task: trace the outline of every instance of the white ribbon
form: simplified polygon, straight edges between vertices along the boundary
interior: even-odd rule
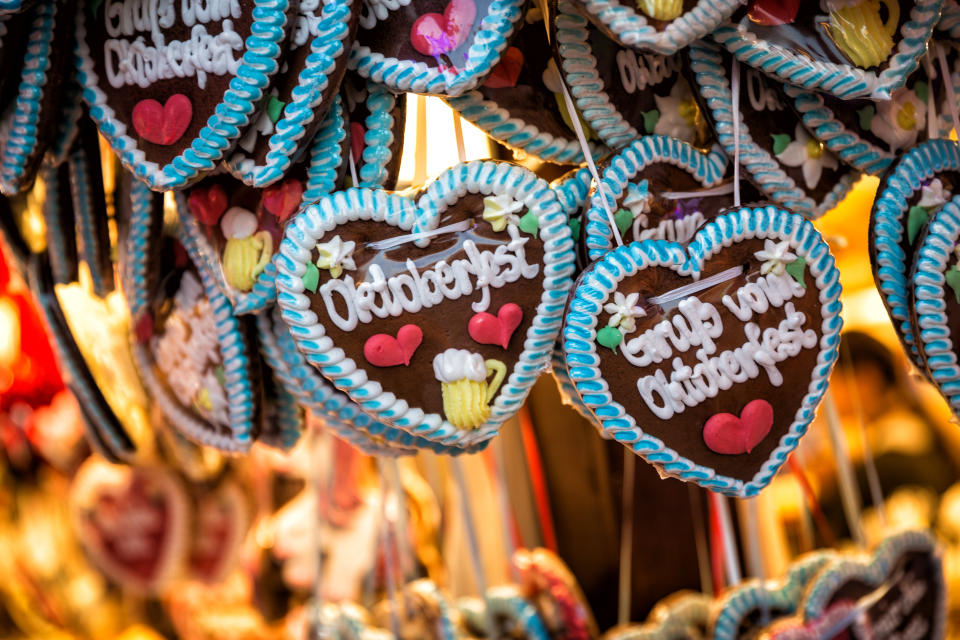
[[[731,106],[732,112],[734,143],[734,170],[733,183],[734,207],[741,207],[739,184],[740,180],[740,113],[739,106],[740,98],[739,94],[740,90],[740,69],[738,60],[734,57],[732,60],[731,83],[732,104]]]
[[[709,197],[729,194],[735,192],[735,186],[733,182],[725,183],[713,188],[696,191],[661,192],[661,197],[668,200],[674,200],[701,197]]]
[[[958,136],[960,136],[960,113],[958,113],[957,96],[954,88],[951,74],[942,47],[931,41],[930,47],[936,51],[947,94],[947,102],[952,118],[955,130]]]
[[[464,231],[470,228],[473,224],[472,220],[468,219],[430,230],[422,231],[398,236],[374,242],[367,245],[370,249],[377,251],[389,250],[408,243],[430,238],[441,234]]]
[[[648,298],[647,302],[654,304],[660,305],[679,300],[737,277],[743,273],[743,265],[738,265],[698,281],[682,286],[660,295]]]

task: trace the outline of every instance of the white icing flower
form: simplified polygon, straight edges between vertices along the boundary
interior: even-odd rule
[[[338,234],[328,242],[316,245],[319,256],[316,262],[316,266],[321,269],[328,269],[332,278],[338,278],[344,269],[355,270],[356,266],[352,256],[356,243],[353,241],[343,242]]]
[[[789,241],[784,241],[777,243],[767,238],[764,242],[764,249],[754,253],[756,259],[763,261],[761,268],[761,274],[766,275],[772,273],[776,275],[783,275],[786,265],[796,260],[797,256],[790,251]]]
[[[839,166],[836,157],[824,149],[822,144],[810,136],[801,124],[797,124],[795,130],[795,138],[777,157],[783,164],[792,167],[801,167],[805,182],[808,189],[815,189],[820,180],[824,168],[835,169]]]
[[[651,210],[650,206],[654,196],[648,190],[649,185],[647,180],[642,180],[639,184],[627,183],[627,194],[623,201],[623,205],[632,214],[633,218],[632,231],[635,238],[638,238],[642,230],[647,228],[649,221],[647,215]]]
[[[608,320],[608,326],[615,326],[625,335],[631,333],[636,330],[636,318],[647,316],[645,310],[641,307],[637,305],[640,296],[639,293],[632,293],[626,296],[618,291],[614,291],[614,302],[609,302],[604,305],[604,311],[611,314]]]
[[[918,135],[926,126],[926,117],[927,107],[912,90],[905,88],[895,92],[891,100],[877,103],[877,114],[872,118],[870,130],[888,144],[891,151],[896,151],[913,146],[916,142]]]
[[[488,196],[484,198],[484,210],[482,215],[483,219],[490,223],[494,231],[498,232],[503,230],[508,224],[513,225],[519,225],[519,219],[516,213],[523,209],[523,203],[514,199],[510,196],[505,194],[501,194],[496,196]]]
[[[686,82],[680,79],[673,86],[667,97],[654,96],[659,116],[653,131],[654,134],[671,136],[689,142],[694,142],[696,135],[696,121],[698,110],[689,86]]]
[[[487,377],[486,365],[482,355],[465,350],[452,348],[434,356],[433,367],[436,379],[442,383],[452,383],[465,379],[483,383]]]
[[[952,195],[949,189],[945,188],[941,180],[935,177],[928,185],[921,186],[921,197],[917,205],[927,208],[933,208],[941,206],[948,202]]]

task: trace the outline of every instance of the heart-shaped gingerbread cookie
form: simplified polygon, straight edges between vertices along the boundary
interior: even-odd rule
[[[824,91],[842,99],[868,96],[877,100],[889,100],[894,91],[904,86],[907,78],[916,68],[938,19],[943,0],[813,0],[785,3],[780,0],[751,0],[748,6],[738,11],[714,32],[713,37],[741,61],[785,82],[811,90]]]
[[[187,499],[182,485],[173,474],[161,468],[117,466],[90,458],[80,468],[71,485],[69,501],[75,529],[86,552],[105,574],[124,588],[136,593],[155,593],[178,574],[186,550],[189,522]]]
[[[79,2],[76,15],[78,77],[92,118],[128,170],[155,190],[181,188],[210,172],[241,137],[279,67],[296,4],[287,0],[226,0],[203,4],[137,0],[104,0],[100,2]]]
[[[240,487],[234,481],[226,480],[213,489],[198,485],[191,487],[194,506],[193,528],[186,560],[186,568],[191,578],[210,584],[221,581],[235,565],[248,525],[248,512],[246,499]]]
[[[524,3],[520,0],[371,0],[365,3],[360,18],[360,26],[348,65],[363,77],[385,85],[389,90],[457,96],[479,85],[496,67],[505,51],[509,40],[521,23]]]
[[[754,496],[768,483],[805,432],[825,389],[837,353],[841,323],[839,275],[828,247],[810,222],[785,210],[770,206],[741,208],[721,215],[701,228],[687,246],[648,239],[612,251],[583,271],[571,299],[563,331],[564,363],[581,399],[605,431],[664,473],[733,496]],[[714,416],[725,413],[740,416],[748,402],[766,400],[774,414],[767,436],[736,454],[705,435],[705,425]]]
[[[677,640],[693,638],[707,638],[707,624],[713,601],[711,597],[700,593],[685,590],[670,595],[656,604],[643,624],[631,624],[615,627],[603,636],[605,640]]]
[[[924,231],[935,214],[960,188],[960,146],[946,139],[926,141],[910,150],[883,176],[872,208],[868,231],[871,265],[878,290],[896,331],[912,361],[921,372],[925,368],[918,347],[918,333],[910,301],[913,285],[909,278],[915,262],[918,247]]]
[[[347,72],[342,86],[349,131],[350,146],[354,165],[350,178],[350,186],[394,188],[397,180],[402,151],[406,109],[406,99],[404,95],[397,95],[386,89],[383,85],[365,80],[353,72]],[[353,184],[352,173],[355,169],[358,183]]]
[[[449,445],[469,447],[487,442],[518,408],[548,360],[571,281],[573,250],[569,227],[552,190],[530,171],[507,163],[475,162],[453,167],[428,185],[417,200],[371,190],[348,190],[323,199],[305,209],[287,229],[277,260],[278,304],[298,346],[310,363],[374,417],[417,435]],[[523,318],[503,346],[477,343],[469,334],[469,323],[479,313],[497,314],[505,304],[519,305]],[[403,363],[378,367],[367,356],[374,347],[393,344],[410,324],[423,336],[419,344],[406,339]]]

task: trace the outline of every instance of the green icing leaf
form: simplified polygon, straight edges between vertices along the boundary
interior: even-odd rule
[[[280,118],[285,104],[274,96],[271,95],[268,102],[267,109],[267,113],[272,123],[276,124]]]
[[[945,273],[946,284],[953,290],[957,303],[960,303],[960,272],[955,265]]]
[[[633,213],[625,209],[620,209],[614,214],[614,219],[621,236],[627,232],[625,231],[629,228],[633,221]]]
[[[539,224],[537,216],[529,210],[520,220],[518,225],[520,230],[526,233],[528,233],[536,237],[538,232]]]
[[[921,102],[926,103],[929,93],[929,87],[927,83],[921,80],[916,82],[913,89],[918,98]]]
[[[907,230],[909,243],[913,245],[920,231],[929,219],[929,214],[926,208],[918,205],[914,205],[908,210],[907,225]]]
[[[806,263],[804,257],[799,257],[785,266],[785,271],[804,288],[806,288],[804,277],[805,267]]]
[[[775,155],[778,155],[784,151],[791,142],[791,137],[787,134],[771,134],[773,141],[773,150]]]
[[[568,226],[570,227],[572,235],[574,242],[576,242],[580,236],[581,226],[581,222],[578,218],[573,218],[568,221]]]
[[[609,326],[597,331],[597,341],[601,346],[608,347],[616,353],[616,347],[623,341],[623,335],[617,328]]]
[[[217,380],[221,386],[226,386],[226,381],[224,368],[221,364],[215,368],[214,373]]]
[[[305,289],[313,293],[316,293],[319,281],[319,269],[311,262],[307,263],[306,271],[302,278]]]
[[[660,118],[660,112],[656,109],[655,109],[641,113],[644,119],[644,127],[647,134],[652,134]]]
[[[860,128],[864,130],[870,130],[872,125],[872,121],[876,111],[874,106],[869,105],[858,110],[857,112],[859,119]]]

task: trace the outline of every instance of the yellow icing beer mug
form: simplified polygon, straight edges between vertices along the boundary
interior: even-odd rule
[[[495,396],[507,373],[506,364],[496,359],[484,360],[480,354],[458,349],[448,349],[434,358],[434,373],[441,383],[444,412],[448,421],[456,427],[462,429],[474,429],[486,422],[490,414],[490,403]]]
[[[683,11],[683,4],[682,0],[637,0],[638,6],[645,15],[655,20],[666,21],[670,21],[679,17]]]
[[[836,44],[855,65],[862,68],[868,68],[882,64],[892,53],[894,45],[893,38],[898,26],[900,14],[899,3],[895,0],[826,0],[826,7],[829,12],[829,34]],[[887,15],[886,23],[881,18],[881,7],[886,7]]]
[[[251,290],[257,278],[271,260],[273,252],[273,239],[268,231],[256,231],[258,224],[257,217],[251,212],[239,207],[233,207],[224,214],[220,224],[226,243],[223,252],[222,261],[224,277],[228,285],[239,291],[247,292]]]

